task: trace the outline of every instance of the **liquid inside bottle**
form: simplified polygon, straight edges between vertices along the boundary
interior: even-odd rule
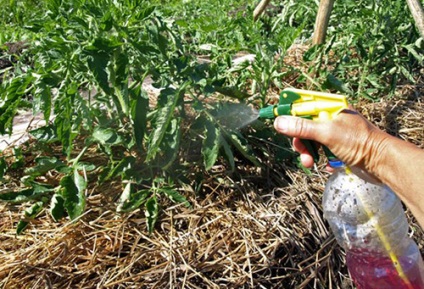
[[[423,264],[417,247],[418,254],[414,254],[413,256],[399,256],[399,262],[404,274],[403,279],[399,274],[392,261],[389,257],[384,255],[366,252],[357,252],[353,249],[347,252],[346,257],[346,261],[351,276],[358,289],[373,289],[377,288],[392,289],[424,289],[423,270]]]
[[[414,241],[408,237],[408,225],[401,202],[390,188],[374,180],[363,171],[353,171],[349,168],[343,167],[336,170],[327,183],[323,198],[324,216],[328,221],[337,241],[346,251],[346,261],[351,276],[358,289],[424,289],[424,264],[418,247]]]

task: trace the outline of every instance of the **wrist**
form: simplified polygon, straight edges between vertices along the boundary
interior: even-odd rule
[[[375,131],[370,135],[370,139],[369,143],[371,144],[367,153],[364,159],[364,166],[366,170],[375,176],[379,179],[383,181],[387,165],[391,162],[389,155],[388,150],[391,146],[391,144],[395,138],[387,133],[380,131]]]

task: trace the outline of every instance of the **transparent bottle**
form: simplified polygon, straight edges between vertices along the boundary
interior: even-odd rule
[[[424,266],[422,257],[416,243],[408,237],[408,223],[400,201],[390,188],[374,179],[364,171],[357,168],[348,168],[341,163],[326,184],[323,200],[324,217],[327,219],[339,245],[345,249],[347,266],[353,280],[358,289],[424,289]]]

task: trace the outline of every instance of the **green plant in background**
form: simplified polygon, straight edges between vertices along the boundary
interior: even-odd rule
[[[423,65],[423,43],[414,27],[413,21],[407,6],[400,2],[386,1],[362,1],[356,2],[345,1],[336,3],[330,20],[329,39],[327,44],[319,49],[314,48],[308,55],[307,61],[317,60],[316,65],[311,68],[311,72],[316,73],[320,78],[319,82],[323,84],[323,88],[339,90],[352,96],[352,100],[363,98],[377,100],[387,95],[393,95],[398,82],[403,79],[413,84],[418,72],[416,68]]]
[[[242,132],[226,124],[220,116],[235,110],[228,101],[240,103],[245,107],[254,102],[259,107],[266,105],[269,88],[282,88],[281,79],[291,74],[300,76],[296,81],[300,86],[308,81],[317,89],[329,89],[361,97],[375,98],[382,93],[393,91],[397,78],[414,78],[413,68],[422,62],[421,43],[410,27],[406,8],[399,4],[386,1],[337,2],[333,15],[328,44],[310,49],[303,58],[309,67],[308,74],[283,62],[285,52],[293,43],[306,41],[312,34],[316,9],[304,0],[273,4],[278,9],[255,23],[250,16],[256,2],[242,3],[232,0],[220,2],[210,1],[155,1],[133,0],[118,1],[106,0],[47,0],[37,3],[30,1],[11,1],[1,12],[4,30],[0,31],[1,57],[10,57],[5,46],[6,42],[25,41],[28,46],[14,60],[13,67],[0,71],[0,134],[12,133],[14,117],[21,109],[31,110],[34,114],[42,113],[48,124],[30,133],[36,141],[29,151],[16,150],[0,159],[0,180],[7,182],[6,175],[13,170],[21,170],[23,177],[20,184],[23,189],[0,194],[0,199],[13,203],[30,203],[16,229],[20,234],[30,222],[47,208],[53,219],[58,220],[67,215],[74,221],[84,213],[87,189],[94,182],[121,181],[123,190],[118,199],[117,211],[124,212],[143,207],[147,220],[148,230],[152,231],[160,213],[160,205],[164,198],[188,206],[187,200],[179,190],[181,183],[192,182],[185,177],[192,166],[200,166],[207,172],[223,157],[231,171],[236,169],[235,156],[260,167],[258,156],[267,155],[263,143],[278,143],[273,149],[278,161],[294,157],[287,149],[287,140],[275,134],[270,126],[255,124],[253,131]],[[235,65],[232,60],[238,52],[255,54],[255,61]],[[143,85],[148,79],[161,92],[156,96],[148,95]],[[192,141],[200,158],[188,159],[186,147]],[[42,182],[40,177],[51,174],[57,176],[58,182]],[[32,167],[23,168],[25,157],[35,158]],[[94,151],[102,161],[98,163],[90,160],[89,155]]]
[[[162,15],[155,4],[141,1],[126,1],[121,3],[106,0],[102,1],[45,1],[44,12],[31,19],[25,19],[25,28],[34,39],[27,51],[25,62],[18,60],[12,72],[3,75],[1,86],[2,98],[0,129],[1,134],[13,132],[12,120],[19,109],[30,108],[34,114],[42,113],[48,125],[31,132],[33,137],[46,146],[60,144],[61,154],[49,152],[40,147],[32,167],[25,169],[22,185],[25,189],[1,194],[0,198],[5,201],[17,203],[33,202],[32,206],[26,210],[16,232],[21,233],[31,220],[41,213],[44,207],[48,207],[53,220],[58,220],[66,214],[74,221],[84,212],[86,203],[87,173],[95,169],[99,172],[98,183],[120,178],[126,184],[120,200],[129,200],[130,205],[120,205],[118,209],[123,212],[141,206],[145,206],[149,231],[153,229],[159,211],[158,196],[159,192],[173,201],[188,203],[184,197],[171,187],[173,173],[171,169],[181,150],[182,123],[187,121],[187,104],[192,104],[199,116],[196,121],[206,136],[202,150],[205,169],[210,169],[217,160],[222,147],[234,170],[234,162],[230,146],[232,145],[251,161],[255,160],[242,135],[219,126],[207,110],[214,108],[202,105],[198,97],[210,94],[220,88],[225,89],[228,75],[225,71],[232,63],[222,64],[230,55],[219,56],[208,65],[198,63],[196,57],[190,53],[192,40],[182,38],[175,21]],[[108,160],[100,167],[80,161],[95,146]],[[147,76],[153,80],[153,85],[162,88],[156,99],[150,100],[142,85]],[[52,186],[40,182],[39,177],[49,173],[59,174],[60,182]],[[2,158],[2,175],[13,169],[17,161],[9,166]],[[11,158],[21,158],[16,153]]]

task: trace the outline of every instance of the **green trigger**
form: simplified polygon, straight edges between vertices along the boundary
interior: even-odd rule
[[[291,104],[295,102],[297,100],[301,98],[302,97],[298,94],[292,91],[288,90],[284,90],[280,95],[279,104],[282,105],[287,104]]]

